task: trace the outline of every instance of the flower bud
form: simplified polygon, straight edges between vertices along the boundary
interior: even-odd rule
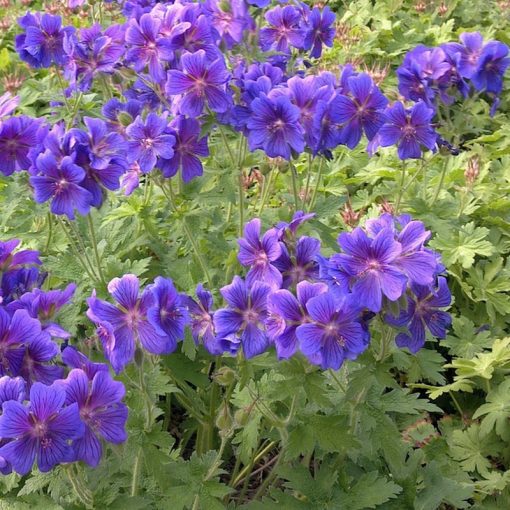
[[[223,386],[228,386],[232,384],[235,380],[236,376],[235,372],[230,368],[225,366],[216,371],[213,376],[214,381]]]
[[[236,424],[238,427],[242,427],[246,426],[249,421],[249,419],[251,411],[249,408],[243,408],[237,410],[234,415],[234,420]]]
[[[122,111],[118,113],[117,118],[121,125],[125,127],[126,127],[133,123],[133,118],[126,112]]]
[[[234,422],[232,418],[228,404],[225,401],[222,405],[215,422],[217,428],[221,431],[225,432],[229,431],[233,428]]]

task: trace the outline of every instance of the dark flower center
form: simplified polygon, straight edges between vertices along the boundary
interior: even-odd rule
[[[277,119],[269,128],[269,130],[273,133],[282,130],[285,126],[285,122],[281,119]]]

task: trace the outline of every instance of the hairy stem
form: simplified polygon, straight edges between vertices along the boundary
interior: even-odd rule
[[[88,226],[89,226],[90,238],[92,245],[96,262],[98,272],[100,279],[102,283],[106,288],[107,284],[102,268],[102,262],[99,254],[96,234],[93,221],[90,212],[87,216]]]

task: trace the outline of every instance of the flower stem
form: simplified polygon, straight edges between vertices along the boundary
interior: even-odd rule
[[[90,212],[87,216],[87,218],[90,234],[90,239],[92,244],[99,276],[103,285],[106,287],[107,285],[102,268],[102,264],[98,249],[97,239],[96,237],[95,230],[92,218]]]
[[[238,180],[239,207],[239,236],[242,237],[244,228],[244,190],[243,173],[241,168],[239,173]]]
[[[223,435],[221,442],[220,447],[213,462],[211,466],[207,472],[202,482],[205,483],[209,481],[215,474],[222,462],[222,458],[228,439],[229,435]],[[199,505],[200,495],[196,493],[192,509],[194,510],[198,509]]]
[[[93,508],[93,496],[91,492],[87,488],[82,486],[82,485],[75,475],[74,466],[73,464],[69,464],[65,466],[67,475],[75,492],[79,499],[85,506],[87,508]]]
[[[308,196],[309,194],[311,175],[312,171],[312,156],[310,152],[308,155],[308,165],[306,182],[305,186],[304,199],[305,204],[308,200]]]
[[[404,191],[404,185],[406,170],[406,165],[405,161],[403,161],[402,165],[401,178],[400,176],[399,190],[397,198],[395,205],[395,214],[397,214],[400,206]]]
[[[69,225],[75,236],[78,241],[79,246],[82,251],[84,258],[87,262],[93,273],[95,273],[93,270],[94,266],[87,252],[85,243],[81,234],[76,224],[69,220]],[[100,276],[96,275],[95,279],[100,281],[102,280]]]
[[[185,234],[194,251],[209,286],[213,285],[212,284],[212,280],[198,245],[186,221],[185,217],[182,217],[181,220]],[[160,187],[163,193],[167,199],[171,208],[175,213],[179,213],[172,197],[173,192],[170,184],[168,194],[165,188],[164,183],[160,183]]]
[[[93,281],[97,280],[96,274],[95,276],[92,271],[87,265],[85,261],[82,257],[80,251],[79,251],[73,238],[65,223],[61,218],[57,216],[57,220],[60,224],[68,240],[72,250],[80,264],[87,274]]]
[[[45,253],[47,254],[48,251],[51,243],[52,238],[53,228],[52,214],[48,213],[47,217],[48,225],[48,234],[47,241],[45,247]]]
[[[430,206],[431,207],[433,206],[438,198],[444,183],[445,178],[447,170],[448,163],[448,159],[445,159],[445,163],[444,163],[440,178],[440,180]]]
[[[461,419],[463,419],[464,415],[464,413],[458,401],[454,395],[452,391],[449,391],[450,396],[456,408],[460,415]]]
[[[139,482],[141,473],[141,464],[143,452],[143,448],[141,445],[138,449],[133,467],[133,472],[131,484],[131,490],[130,494],[132,498],[138,495]]]
[[[65,94],[65,86],[62,78],[60,74],[60,70],[56,66],[55,69],[60,88],[62,93],[65,106],[68,113],[71,117],[71,109],[69,105],[69,103]]]
[[[319,163],[319,167],[317,177],[317,179],[312,196],[310,203],[309,209],[308,210],[310,211],[314,209],[317,194],[321,179],[322,176],[323,164],[324,159],[321,156]]]
[[[294,202],[295,211],[299,210],[299,200],[297,186],[297,172],[294,163],[291,161],[289,162],[291,173],[292,186],[293,190]]]
[[[259,207],[257,216],[260,216],[262,212],[264,209],[267,199],[269,195],[269,190],[270,190],[273,173],[273,168],[271,168],[264,183],[264,187],[262,195],[261,202]]]

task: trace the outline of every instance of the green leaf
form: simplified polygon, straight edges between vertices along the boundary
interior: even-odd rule
[[[377,471],[364,474],[358,478],[355,484],[350,487],[348,491],[338,494],[338,500],[339,508],[345,508],[351,510],[359,510],[372,509],[396,497],[403,490],[400,486],[384,477],[381,477]]]
[[[402,414],[410,414],[414,415],[419,414],[424,411],[443,413],[440,408],[424,399],[420,399],[418,394],[409,393],[409,390],[399,390],[395,389],[381,396],[380,400],[381,408],[387,412],[394,412]]]
[[[451,232],[437,236],[430,244],[442,253],[443,261],[446,266],[459,263],[466,269],[472,267],[476,256],[491,256],[494,252],[494,247],[486,238],[489,233],[489,229],[482,227],[476,227],[473,221],[461,227],[457,232]]]
[[[423,469],[423,477],[424,489],[417,494],[414,504],[414,510],[437,510],[443,502],[448,504],[457,509],[469,508],[470,504],[467,500],[473,495],[473,485],[467,477],[459,480],[450,477],[448,473],[444,471],[437,461],[432,461]]]
[[[481,433],[480,426],[475,423],[465,430],[454,430],[451,437],[448,442],[450,446],[450,453],[453,458],[460,462],[460,466],[466,471],[472,472],[476,471],[485,477],[491,464],[482,451],[487,447],[487,438]]]
[[[473,415],[473,420],[485,415],[482,421],[480,429],[482,435],[488,435],[493,429],[504,440],[510,440],[510,429],[509,425],[510,413],[510,378],[501,383],[498,387],[488,393],[486,397],[487,403],[480,406]]]

